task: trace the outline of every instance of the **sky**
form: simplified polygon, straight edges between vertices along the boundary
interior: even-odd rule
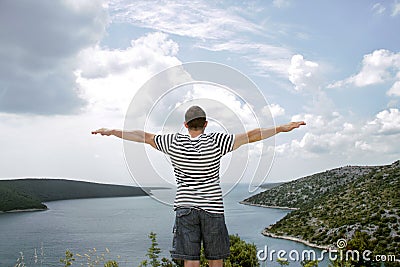
[[[57,178],[132,185],[141,179],[152,182],[153,177],[131,177],[139,170],[142,174],[150,173],[149,166],[141,164],[142,157],[151,157],[151,164],[165,166],[167,176],[172,174],[165,158],[157,152],[135,153],[135,149],[143,151],[144,144],[136,144],[129,148],[134,155],[127,156],[126,143],[115,137],[92,136],[90,132],[101,127],[123,129],[131,101],[146,82],[167,68],[198,61],[213,62],[232,68],[252,81],[265,98],[266,104],[263,110],[271,114],[276,125],[303,119],[308,125],[292,132],[279,134],[271,141],[253,145],[243,153],[235,151],[225,164],[230,164],[245,154],[247,158],[257,158],[264,150],[269,156],[255,167],[250,163],[249,170],[260,168],[266,173],[256,179],[268,182],[287,181],[329,169],[347,165],[372,165],[389,164],[400,159],[400,34],[400,0],[376,1],[363,0],[347,1],[294,1],[288,0],[260,1],[227,1],[43,0],[2,0],[0,6],[0,179],[32,177]],[[166,96],[156,108],[158,119],[185,102],[198,99],[209,99],[231,111],[233,115],[243,116],[244,129],[254,126],[249,109],[255,103],[242,103],[222,87],[197,85]],[[243,170],[233,167],[226,182],[237,182]],[[214,120],[214,129],[227,129],[230,119]],[[169,121],[177,129],[182,129],[183,113],[182,118]],[[255,115],[263,121],[264,112],[256,111]],[[248,173],[241,181],[246,182],[252,179]]]

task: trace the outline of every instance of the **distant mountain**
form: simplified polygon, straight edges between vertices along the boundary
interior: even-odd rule
[[[93,183],[60,179],[18,179],[16,180],[0,180],[0,211],[24,210],[31,209],[45,209],[47,208],[42,202],[71,199],[89,198],[112,197],[145,196],[151,192],[147,188],[145,192],[141,187],[114,185]]]
[[[241,203],[256,205],[286,207],[298,209],[289,213],[281,220],[265,229],[263,234],[277,237],[290,238],[308,242],[314,245],[325,246],[336,245],[336,241],[342,238],[350,241],[357,237],[357,242],[353,240],[350,244],[363,244],[364,249],[368,248],[376,254],[385,254],[392,253],[396,255],[400,255],[400,160],[390,165],[380,166],[348,166],[319,173],[286,183],[246,199]]]

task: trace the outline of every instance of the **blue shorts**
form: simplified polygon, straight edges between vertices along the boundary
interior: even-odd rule
[[[204,251],[206,259],[211,260],[215,260],[224,259],[228,257],[230,253],[229,237],[225,222],[224,214],[211,213],[200,209],[188,208],[178,208],[176,211],[175,225],[173,231],[173,243],[171,253],[171,257],[174,259],[191,260],[200,260],[201,245],[203,242]]]

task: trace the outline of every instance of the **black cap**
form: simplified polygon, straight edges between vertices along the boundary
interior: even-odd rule
[[[198,118],[202,118],[206,119],[206,114],[204,110],[201,107],[197,106],[192,106],[186,111],[185,116],[185,121],[186,123]]]

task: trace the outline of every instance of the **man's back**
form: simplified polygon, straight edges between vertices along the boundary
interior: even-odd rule
[[[234,137],[235,136],[221,133],[216,133],[204,134],[204,133],[192,139],[189,135],[179,134],[155,135],[154,140],[158,149],[170,156],[171,162],[174,169],[177,185],[177,194],[175,199],[174,208],[183,207],[191,207],[208,211],[214,213],[224,213],[221,188],[219,184],[220,180],[219,173],[221,157],[233,149]]]

